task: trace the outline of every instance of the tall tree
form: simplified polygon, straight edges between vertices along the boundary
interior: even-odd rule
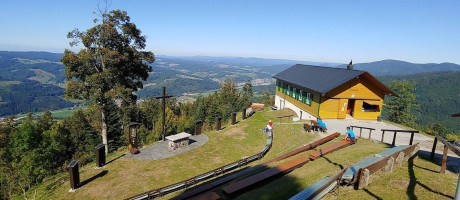
[[[389,86],[395,93],[399,95],[399,97],[391,97],[386,106],[389,120],[396,123],[403,124],[411,126],[414,126],[418,116],[412,113],[419,108],[419,105],[415,103],[417,96],[418,95],[414,94],[415,84],[414,82],[406,81],[397,81],[395,80],[390,82]]]
[[[101,132],[103,144],[106,146],[106,154],[108,153],[107,132],[107,107],[108,101],[118,98],[128,101],[136,99],[134,92],[143,87],[142,80],[146,80],[152,69],[148,64],[153,63],[155,59],[153,53],[149,51],[142,51],[146,45],[146,37],[141,35],[141,31],[137,28],[135,24],[130,22],[130,18],[125,11],[113,10],[109,12],[105,11],[100,11],[100,19],[95,19],[94,22],[99,24],[83,32],[76,29],[68,33],[67,37],[74,40],[69,44],[74,47],[81,42],[84,47],[77,54],[67,49],[66,48],[62,61],[66,68],[66,80],[68,81],[65,92],[66,99],[78,99],[89,100],[100,108],[101,115]]]
[[[242,108],[249,107],[251,104],[250,99],[253,95],[254,94],[252,89],[252,85],[250,81],[246,81],[241,91],[240,92],[239,99],[240,97],[240,105],[238,105]]]
[[[274,100],[275,102],[273,94],[268,90],[264,90],[263,92],[262,90],[263,102],[265,105],[266,106],[273,106],[274,104]]]
[[[48,110],[46,110],[41,118],[38,122],[37,127],[41,133],[42,132],[48,130],[49,130],[54,123],[54,121],[52,117],[52,113]]]

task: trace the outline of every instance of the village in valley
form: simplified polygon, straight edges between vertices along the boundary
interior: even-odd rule
[[[69,21],[74,29],[67,30],[66,46],[58,53],[39,51],[9,50],[15,46],[0,39],[0,199],[122,199],[131,200],[164,199],[224,200],[283,199],[295,200],[320,199],[460,199],[460,90],[457,86],[460,75],[460,65],[436,59],[456,59],[448,56],[453,47],[448,46],[445,57],[406,52],[413,63],[380,57],[402,55],[400,50],[395,54],[376,38],[362,35],[355,40],[356,46],[335,49],[327,46],[344,38],[354,38],[358,31],[331,37],[329,28],[310,20],[301,9],[338,11],[339,7],[309,2],[296,2],[297,7],[283,3],[239,2],[240,8],[226,3],[179,2],[149,2],[147,7],[106,0],[96,2],[91,25],[79,21]],[[384,16],[379,23],[393,27],[395,20],[380,12],[386,4],[373,3],[369,17]],[[281,27],[291,27],[291,20],[302,25],[295,25],[302,38],[316,38],[304,43],[294,34],[266,28],[274,24]],[[324,16],[316,19],[342,28],[346,24],[338,16],[333,19]],[[289,59],[299,54],[322,61],[318,62]],[[391,41],[397,36],[410,40],[417,36],[391,32]],[[76,10],[85,9],[86,1],[81,5],[53,2],[60,6],[74,6]],[[151,32],[152,20],[144,15],[161,17],[155,19],[159,29]],[[424,13],[436,6],[423,2],[420,13]],[[409,18],[406,26],[418,26],[420,20]],[[211,28],[222,36],[216,37],[204,34]],[[374,26],[357,13],[365,28]],[[311,24],[318,29],[317,33],[301,28]],[[196,45],[188,50],[183,38]],[[214,51],[213,56],[200,56],[202,52]],[[288,48],[276,49],[281,43],[289,43]],[[355,16],[348,13],[343,18],[356,20]],[[317,49],[303,51],[302,45]],[[242,45],[235,38],[243,39],[248,45]],[[218,43],[220,48],[213,48],[208,43]],[[351,55],[367,61],[356,62]],[[272,33],[277,40],[267,38]],[[257,59],[255,55],[270,55]],[[291,37],[300,40],[291,43]],[[391,3],[405,8],[410,6]],[[446,8],[448,14],[456,12]],[[291,8],[297,12],[284,12]],[[145,10],[158,5],[155,10]],[[402,44],[400,49],[410,49]],[[286,59],[273,58],[284,55]],[[317,40],[322,44],[314,47]]]

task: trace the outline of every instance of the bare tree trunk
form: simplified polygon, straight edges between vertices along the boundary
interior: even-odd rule
[[[105,153],[106,155],[108,154],[108,150],[107,133],[107,128],[106,117],[105,104],[103,104],[101,110],[102,130],[102,132],[101,132],[103,144],[105,145]]]
[[[24,187],[22,188],[21,189],[23,193],[24,197],[25,200],[28,200],[27,193],[26,194],[26,190]]]

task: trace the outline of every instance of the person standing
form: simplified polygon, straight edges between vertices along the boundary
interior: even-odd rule
[[[273,128],[273,123],[270,119],[268,123],[266,126],[267,127],[262,130],[265,132],[269,132],[270,131],[271,132]]]

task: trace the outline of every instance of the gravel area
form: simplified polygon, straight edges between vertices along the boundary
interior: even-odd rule
[[[161,141],[154,144],[150,146],[140,149],[140,153],[134,155],[130,154],[123,157],[128,159],[145,160],[160,160],[178,155],[179,154],[192,150],[201,146],[205,144],[209,139],[205,134],[201,134],[199,135],[193,135],[191,136],[189,141],[189,145],[175,150],[172,150],[168,149],[168,141]]]
[[[373,140],[381,141],[382,133],[381,129],[405,130],[403,128],[383,122],[364,120],[344,119],[339,120],[322,120],[326,123],[329,133],[340,132],[341,134],[345,134],[347,126],[357,126],[373,128],[376,129],[372,131],[371,138]],[[434,139],[421,134],[416,133],[414,136],[414,143],[421,142],[421,149],[425,149],[427,150],[431,149]],[[410,133],[401,133],[397,133],[396,142],[395,140],[396,145],[408,145],[410,140]],[[384,139],[384,143],[392,144],[394,132],[385,132]],[[367,139],[369,136],[369,130],[363,128],[362,133],[362,137]],[[354,131],[357,138],[360,134],[360,128],[355,128]]]

